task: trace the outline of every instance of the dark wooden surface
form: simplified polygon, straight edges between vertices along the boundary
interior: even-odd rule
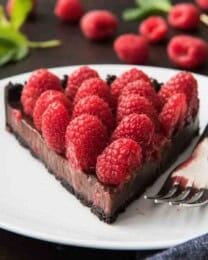
[[[0,69],[0,79],[8,76],[25,72],[42,67],[49,67],[70,65],[77,64],[95,64],[120,63],[113,51],[112,46],[113,40],[100,43],[94,43],[86,40],[81,33],[78,25],[74,24],[73,25],[60,23],[54,16],[53,12],[55,0],[37,0],[38,4],[38,14],[36,19],[27,23],[23,30],[28,35],[31,40],[46,40],[56,38],[62,40],[63,44],[60,48],[41,50],[33,50],[29,56],[21,62],[14,64],[10,64]],[[14,234],[8,231],[0,230],[0,259],[10,259],[14,260],[19,259],[84,259],[115,259],[116,256],[121,259],[130,259],[141,258],[156,252],[150,251],[146,252],[142,251],[136,254],[136,252],[99,250],[88,249],[54,244]],[[133,6],[133,0],[83,0],[87,10],[94,9],[108,9],[114,12],[120,17],[121,10],[127,7]],[[166,53],[166,46],[167,42],[152,46],[150,58],[148,65],[175,68],[168,59]],[[120,25],[118,34],[128,32],[137,33],[138,22],[125,23],[120,20]],[[201,25],[193,34],[208,40],[208,27]],[[194,71],[206,75],[208,74],[208,63],[205,66]],[[180,33],[180,31],[170,29],[169,38],[174,34]],[[7,1],[1,0],[0,3],[3,4]]]

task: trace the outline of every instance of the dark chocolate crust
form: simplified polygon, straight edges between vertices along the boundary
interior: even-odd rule
[[[22,146],[28,148],[33,156],[37,158],[43,163],[50,173],[52,173],[66,189],[79,199],[83,204],[91,208],[92,212],[99,217],[99,219],[107,223],[111,223],[115,221],[118,215],[125,210],[128,205],[142,194],[148,186],[152,184],[164,171],[168,169],[170,165],[174,162],[184,149],[189,145],[192,140],[198,133],[198,118],[193,122],[186,126],[178,133],[174,136],[172,148],[168,148],[163,151],[162,160],[159,164],[156,162],[149,162],[140,170],[135,174],[134,178],[124,185],[124,187],[113,188],[102,184],[97,180],[96,176],[85,177],[87,175],[82,173],[80,178],[88,178],[90,183],[96,184],[101,189],[100,193],[107,191],[109,193],[107,197],[103,197],[111,207],[110,213],[106,215],[105,209],[94,203],[93,198],[89,200],[84,192],[79,192],[73,185],[50,167],[47,161],[40,157],[30,146],[18,132],[18,130],[14,129],[15,124],[12,125],[13,121],[12,110],[17,108],[20,109],[20,105],[21,85],[14,85],[10,84],[6,87],[5,94],[6,125],[9,131],[14,134]],[[24,124],[29,126],[32,131],[34,127],[31,122],[27,122],[25,115],[23,115]],[[62,159],[59,155],[54,154],[55,158]],[[34,129],[36,136],[42,136]],[[47,145],[42,141],[43,145]],[[131,189],[135,192],[132,193]]]

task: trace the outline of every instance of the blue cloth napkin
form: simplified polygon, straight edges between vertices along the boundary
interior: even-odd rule
[[[208,258],[208,234],[206,234],[201,236],[194,239],[192,239],[186,242],[161,252],[160,253],[150,257],[146,258],[148,260],[180,260],[184,259],[187,260],[207,260]]]

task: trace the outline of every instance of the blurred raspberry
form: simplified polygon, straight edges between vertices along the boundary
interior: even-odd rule
[[[191,36],[185,35],[177,35],[172,38],[169,43],[167,48],[168,54],[169,57],[172,62],[181,68],[186,69],[193,69],[202,65],[207,61],[208,55],[208,47],[207,43],[203,40],[199,38]]]
[[[194,1],[199,5],[200,8],[206,11],[208,11],[208,0],[198,0]]]
[[[186,30],[186,29],[191,30],[189,29],[194,29],[198,26],[200,19],[200,13],[197,7],[194,5],[190,3],[181,3],[174,6],[173,6],[169,13],[168,20],[171,25],[176,28]]]
[[[54,12],[55,14],[60,20],[72,22],[77,22],[81,18],[84,13],[84,8],[79,0],[57,0]]]
[[[116,16],[112,13],[108,11],[104,10],[94,10],[85,14],[81,20],[80,26],[83,33],[85,37],[90,39],[93,40],[103,40],[107,38],[112,37],[116,33],[118,25],[118,21]]]
[[[120,60],[128,64],[144,64],[147,62],[149,55],[149,48],[148,43],[145,37],[134,34],[124,34],[120,36],[115,39],[114,44],[114,50]]]
[[[152,16],[144,20],[143,21],[140,25],[139,28],[139,32],[149,40],[150,42],[155,43],[159,42],[165,39],[167,35],[168,31],[168,26],[164,18],[163,18],[159,16]]]

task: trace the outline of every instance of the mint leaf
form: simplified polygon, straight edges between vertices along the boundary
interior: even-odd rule
[[[10,42],[2,40],[0,42],[0,65],[3,65],[7,63],[11,60],[12,60],[16,53],[16,46],[15,46]]]
[[[14,6],[12,10],[11,18],[11,22],[12,26],[16,29],[19,29],[24,23],[27,18],[27,17],[30,12],[32,8],[32,1],[30,0],[15,0],[14,2]]]
[[[172,5],[170,0],[135,0],[137,5],[140,5],[138,6],[142,8],[149,7],[155,7],[155,8],[163,10],[168,12],[170,9]]]
[[[141,18],[142,16],[143,18],[143,11],[141,9],[137,8],[132,8],[124,10],[124,11],[122,15],[123,19],[126,21],[136,20]]]
[[[5,27],[11,26],[10,25],[10,24],[5,15],[4,10],[2,6],[0,6],[0,26]]]

